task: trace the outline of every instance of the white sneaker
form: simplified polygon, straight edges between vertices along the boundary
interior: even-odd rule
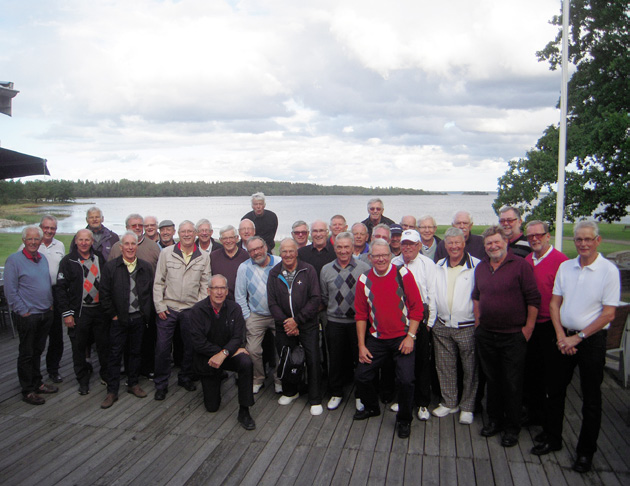
[[[430,414],[427,408],[428,407],[420,407],[418,411],[418,419],[422,421],[426,421],[429,420],[430,416]]]
[[[323,413],[323,409],[322,405],[313,405],[310,407],[310,411],[311,415],[316,416],[320,415]]]
[[[298,398],[299,394],[300,393],[296,393],[294,396],[290,396],[282,395],[278,400],[278,404],[281,405],[287,405],[291,404],[294,400]]]
[[[342,401],[342,397],[334,396],[332,397],[331,397],[327,405],[328,410],[334,410],[338,408]]]
[[[469,425],[473,423],[473,419],[474,417],[472,412],[461,411],[459,418],[459,422],[460,424]]]
[[[263,384],[254,384],[253,387],[253,394],[258,394],[259,392],[263,386]]]
[[[356,400],[355,398],[355,407],[357,411],[363,411],[365,408],[361,400],[362,399],[357,398]]]
[[[280,394],[283,392],[282,385],[281,383],[274,383],[274,390],[276,394]]]
[[[432,412],[433,415],[437,417],[444,417],[448,415],[448,414],[452,414],[457,412],[459,411],[459,407],[449,408],[445,406],[440,403],[437,408],[435,408]]]
[[[390,406],[390,410],[394,412],[398,412],[399,410],[399,404],[397,403],[392,403]]]

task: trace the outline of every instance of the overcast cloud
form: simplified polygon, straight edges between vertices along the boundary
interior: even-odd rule
[[[557,32],[547,21],[560,10],[560,0],[453,0],[437,4],[423,0],[378,1],[320,0],[314,1],[124,0],[0,0],[0,80],[13,81],[20,92],[13,101],[13,117],[0,116],[0,140],[3,147],[47,158],[53,178],[107,180],[124,178],[152,180],[262,180],[412,187],[436,190],[494,190],[510,159],[525,155],[549,124],[558,122],[559,72],[552,72],[534,56]]]

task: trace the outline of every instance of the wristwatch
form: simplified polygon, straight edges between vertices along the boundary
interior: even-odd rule
[[[581,331],[577,334],[579,338],[580,337],[581,340],[587,339],[585,338],[587,337],[583,331]]]
[[[227,349],[223,349],[222,351],[223,353],[226,357],[229,356],[229,351]]]
[[[408,336],[410,336],[415,342],[416,338],[416,334],[412,334],[411,332],[408,332]]]

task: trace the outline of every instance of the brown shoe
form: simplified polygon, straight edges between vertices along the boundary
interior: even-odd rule
[[[32,392],[25,395],[23,397],[23,401],[29,404],[34,405],[43,405],[45,402],[45,400],[34,392]]]
[[[118,400],[118,396],[116,394],[112,393],[108,393],[106,396],[105,400],[102,402],[101,407],[102,409],[106,409],[111,407],[112,406],[114,402]]]
[[[59,390],[59,388],[55,386],[43,383],[39,386],[38,390],[38,393],[49,394],[57,393]]]
[[[135,396],[139,398],[143,398],[147,397],[147,393],[141,388],[139,384],[137,384],[132,387],[129,387],[127,391]]]

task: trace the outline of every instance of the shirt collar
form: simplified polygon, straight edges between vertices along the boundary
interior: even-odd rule
[[[534,265],[538,265],[541,262],[552,252],[554,246],[550,245],[550,248],[545,252],[546,253],[539,258],[538,259],[535,255],[535,252],[532,252],[532,260],[534,264]]]
[[[38,263],[42,258],[41,254],[37,251],[34,256],[24,248],[22,252],[26,257],[28,259],[34,262],[34,263]]]

